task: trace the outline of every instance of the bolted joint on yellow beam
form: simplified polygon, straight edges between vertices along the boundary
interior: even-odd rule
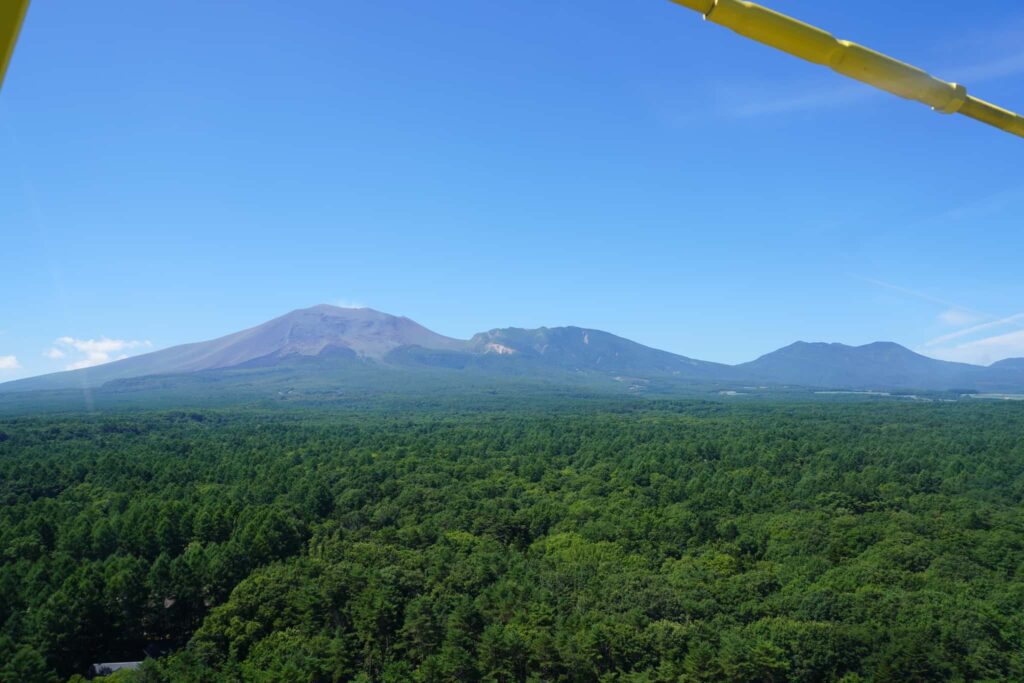
[[[969,97],[966,87],[960,84],[951,83],[951,94],[948,102],[945,107],[932,106],[934,110],[939,113],[948,115],[960,112]]]
[[[966,90],[931,76],[924,71],[857,44],[846,41],[838,41],[838,47],[831,57],[829,66],[839,73],[907,99],[919,101],[939,111],[955,112],[966,97]]]

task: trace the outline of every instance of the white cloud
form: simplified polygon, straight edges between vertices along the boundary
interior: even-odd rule
[[[1019,313],[1007,317],[979,324],[938,337],[927,342],[925,345],[929,347],[939,346],[958,339],[980,332],[1008,325],[1014,325],[1020,328],[1023,321],[1024,323],[1024,313]]]
[[[939,314],[938,318],[945,325],[953,327],[962,327],[979,323],[983,318],[972,312],[957,308],[951,308]]]
[[[860,84],[846,84],[806,90],[802,92],[792,92],[779,96],[759,93],[760,89],[748,88],[732,88],[719,92],[719,98],[723,100],[723,113],[729,117],[741,119],[756,118],[765,116],[843,107],[874,97],[877,93]]]
[[[983,318],[995,317],[973,311],[957,304],[932,296],[928,294],[893,284],[876,279],[858,276],[854,276],[856,278],[873,285],[898,292],[909,296],[933,303],[957,309],[969,313],[974,313]]]
[[[68,370],[74,370],[99,365],[128,357],[125,351],[152,347],[151,342],[147,341],[111,339],[104,337],[97,339],[77,339],[67,335],[56,340],[53,347],[43,354],[52,359],[59,359],[64,357],[69,353],[76,353],[83,356],[64,367]]]
[[[925,352],[931,356],[945,360],[969,363],[980,365],[988,365],[994,362],[1008,358],[1024,357],[1024,329],[1012,332],[963,343],[953,347],[941,349],[929,349]]]
[[[0,356],[0,371],[15,370],[22,368],[15,355],[8,355],[6,356]]]
[[[339,299],[333,304],[337,307],[342,308],[360,309],[366,307],[364,304],[345,299]]]
[[[996,316],[975,310],[920,292],[877,280],[866,278],[858,278],[871,284],[901,293],[914,298],[944,306],[945,310],[937,318],[948,326],[961,328],[925,342],[919,350],[922,354],[945,360],[985,365],[1010,357],[1024,357],[1024,329],[996,335],[999,330],[1013,327],[1024,328],[1024,312],[1000,318]],[[971,339],[983,333],[990,335],[979,339]]]

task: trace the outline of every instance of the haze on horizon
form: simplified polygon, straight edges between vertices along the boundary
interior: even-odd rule
[[[1019,142],[979,125],[873,93],[700,22],[664,1],[551,6],[538,0],[497,7],[461,0],[443,5],[309,2],[297,9],[262,0],[238,6],[144,6],[122,1],[93,6],[34,4],[0,100],[0,290],[0,381],[79,367],[227,334],[316,303],[363,305],[412,319],[439,333],[461,339],[488,328],[576,325],[610,332],[656,348],[715,362],[740,363],[800,339],[851,344],[890,340],[934,358],[982,364],[1024,355],[1024,195]],[[1020,107],[1024,100],[1024,9],[1002,0],[984,7],[932,7],[929,14],[872,0],[854,7],[834,0],[810,6],[779,0],[770,5],[951,78],[962,78],[978,96]]]

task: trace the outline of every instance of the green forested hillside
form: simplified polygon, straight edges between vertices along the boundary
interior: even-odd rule
[[[1024,680],[1024,404],[798,404],[620,403],[585,409],[434,412],[156,412],[122,416],[26,418],[0,420],[0,680],[54,681],[84,673],[90,662],[140,659],[143,646],[160,640],[174,652],[114,678],[121,681],[891,681]]]

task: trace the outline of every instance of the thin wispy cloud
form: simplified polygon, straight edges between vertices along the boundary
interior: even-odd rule
[[[938,318],[944,325],[952,327],[962,327],[979,323],[984,318],[975,313],[957,308],[951,308],[939,314]]]
[[[348,299],[339,299],[334,302],[334,305],[340,308],[348,308],[355,309],[366,308],[365,304],[356,302]]]
[[[97,339],[79,339],[68,336],[64,336],[56,340],[53,346],[43,354],[48,357],[55,360],[64,358],[70,354],[79,358],[65,366],[64,370],[74,370],[95,366],[129,357],[128,351],[152,347],[151,342],[147,341],[112,339],[104,337]]]
[[[956,223],[979,222],[1007,211],[1024,200],[1024,185],[1017,185],[1007,188],[1002,188],[996,191],[960,204],[944,211],[920,223],[919,228],[932,224],[952,222]]]
[[[1003,58],[950,70],[945,77],[949,80],[967,83],[983,83],[1010,77],[1014,77],[1024,74],[1024,51]]]
[[[965,315],[972,315],[982,320],[992,320],[998,317],[989,313],[978,311],[962,305],[915,290],[887,282],[876,279],[859,276],[853,276],[862,281],[883,288],[901,293],[911,297],[946,307]]]
[[[6,371],[17,370],[22,368],[15,355],[6,355],[4,356],[0,356],[0,371]]]
[[[719,93],[719,97],[724,114],[732,118],[743,119],[844,107],[874,97],[877,93],[866,86],[857,84],[849,84],[845,86],[831,86],[824,89],[817,88],[796,92],[780,97],[764,97],[748,88],[736,87],[729,88]]]
[[[872,278],[857,277],[866,283],[900,293],[909,297],[941,306],[945,309],[938,314],[938,321],[947,326],[961,328],[925,342],[917,351],[927,355],[945,360],[984,365],[1006,358],[1024,356],[1024,330],[992,334],[1008,327],[1024,328],[1024,312],[1002,317],[980,311],[919,291]],[[985,333],[989,335],[978,339],[970,339]]]
[[[970,363],[980,365],[987,365],[1006,358],[1024,357],[1024,329],[1013,332],[992,336],[955,345],[951,347],[931,350],[928,355],[945,360]]]
[[[970,327],[946,334],[926,342],[925,346],[939,346],[950,342],[977,334],[981,332],[988,331],[1011,325],[1019,327],[1024,327],[1024,313],[1020,313],[983,323],[970,326]]]

